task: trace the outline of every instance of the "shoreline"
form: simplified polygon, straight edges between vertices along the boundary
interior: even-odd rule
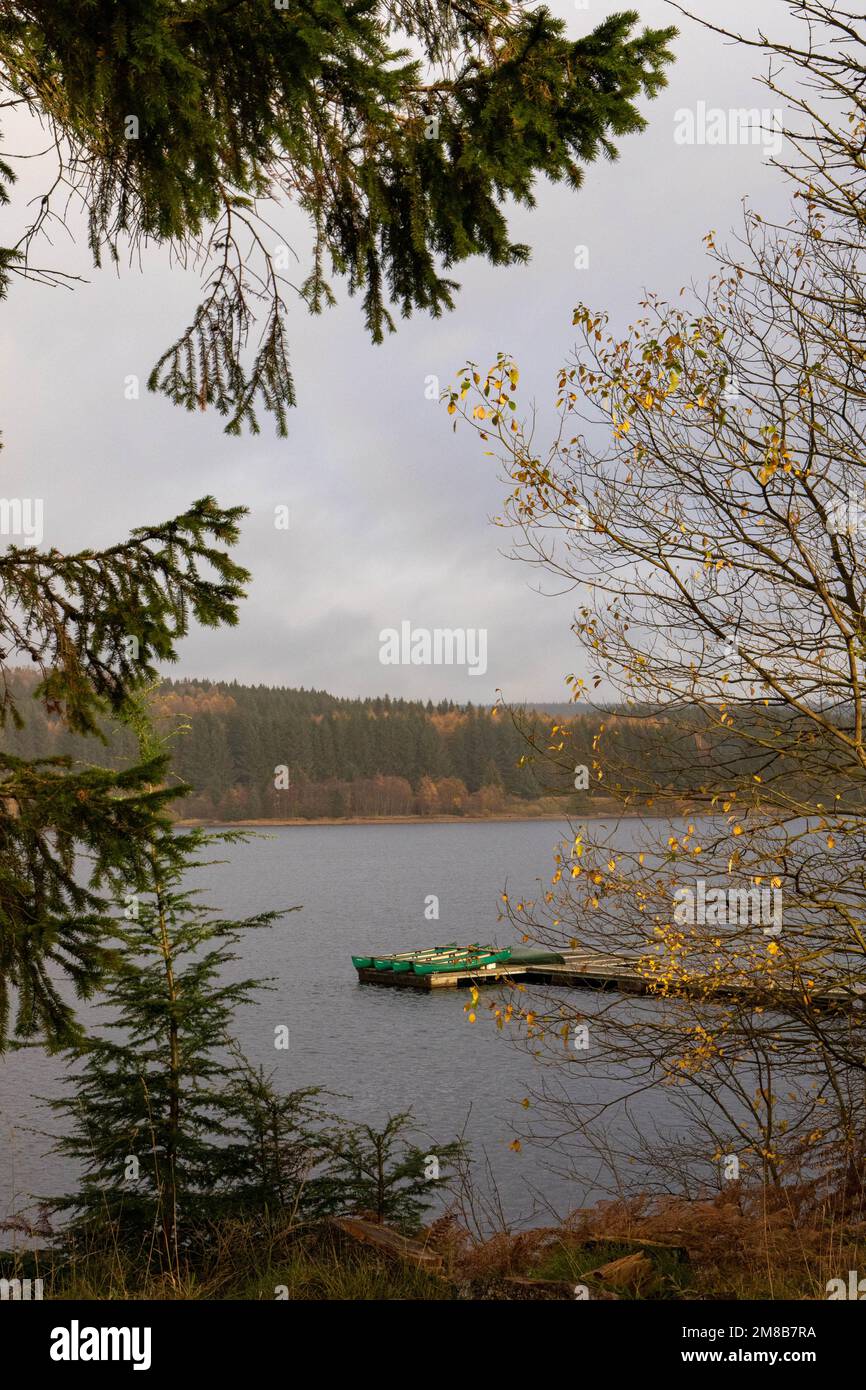
[[[642,818],[645,813],[635,810],[613,810],[607,811],[544,813],[533,815],[498,813],[482,816],[468,816],[437,814],[431,815],[390,815],[359,817],[319,818],[257,818],[227,821],[218,819],[184,818],[173,823],[187,828],[200,827],[215,827],[330,826],[417,824],[462,824],[554,822]],[[657,818],[650,815],[646,818]]]

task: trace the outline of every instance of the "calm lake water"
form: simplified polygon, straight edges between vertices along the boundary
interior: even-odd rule
[[[250,1060],[275,1069],[285,1089],[317,1083],[342,1096],[332,1107],[367,1123],[380,1123],[391,1113],[412,1108],[423,1136],[443,1143],[464,1128],[476,1156],[488,1156],[509,1216],[517,1221],[528,1216],[533,1187],[562,1212],[602,1196],[597,1166],[588,1163],[576,1182],[550,1173],[535,1150],[510,1151],[509,1145],[521,1127],[519,1102],[531,1084],[538,1065],[498,1033],[482,1009],[474,1026],[467,1022],[465,991],[414,992],[359,985],[349,956],[354,952],[412,949],[432,941],[514,941],[509,924],[497,919],[500,892],[531,894],[539,880],[549,881],[555,847],[568,828],[552,822],[277,827],[222,852],[227,861],[195,876],[205,902],[232,917],[274,907],[303,906],[272,930],[249,933],[237,974],[273,977],[274,989],[238,1015],[236,1033]],[[64,1062],[35,1051],[0,1060],[0,1217],[29,1206],[32,1196],[68,1190],[72,1176],[67,1161],[50,1154],[47,1134],[57,1122],[37,1101],[61,1093]],[[640,1099],[634,1120],[660,1123],[664,1101],[657,1091]],[[618,825],[614,837],[623,848],[642,832],[638,821]],[[290,1027],[290,1051],[274,1049],[274,1028],[281,1023]],[[440,899],[439,923],[424,920],[425,898],[433,893]],[[582,1081],[577,1067],[570,1091],[580,1100]]]

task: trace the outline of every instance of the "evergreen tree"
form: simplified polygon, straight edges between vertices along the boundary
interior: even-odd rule
[[[233,562],[226,548],[236,543],[242,508],[223,510],[206,497],[168,524],[136,529],[128,541],[102,551],[87,551],[70,556],[11,545],[0,557],[0,729],[22,727],[24,709],[38,700],[45,712],[75,734],[100,735],[105,716],[121,714],[142,685],[156,676],[155,663],[175,660],[177,641],[187,633],[191,617],[205,626],[235,623],[247,573]],[[111,921],[101,889],[107,874],[132,858],[136,874],[146,869],[146,846],[164,820],[173,791],[159,784],[167,777],[168,759],[160,750],[124,770],[73,765],[68,755],[27,760],[0,750],[0,1048],[12,1028],[27,1039],[41,1033],[56,1045],[73,1029],[73,1013],[59,986],[66,979],[80,996],[95,988],[110,958],[102,941]],[[41,677],[19,698],[6,666],[27,658]],[[87,869],[84,879],[76,876],[76,854]]]
[[[0,295],[11,273],[56,283],[65,277],[34,260],[32,246],[74,189],[85,207],[95,264],[151,241],[205,267],[205,293],[187,328],[154,366],[148,385],[191,410],[213,407],[226,417],[228,432],[258,428],[257,411],[271,411],[281,434],[296,396],[286,344],[285,266],[273,249],[273,234],[256,209],[258,200],[297,199],[314,232],[309,272],[297,290],[312,313],[335,302],[328,274],[345,277],[350,293],[362,294],[365,323],[375,342],[415,308],[439,315],[454,303],[453,265],[479,253],[499,266],[524,261],[529,248],[512,240],[503,208],[507,200],[531,206],[538,176],[579,187],[585,163],[616,155],[616,140],[645,126],[635,102],[663,87],[674,29],[637,31],[634,11],[612,15],[586,36],[573,41],[547,7],[471,0],[454,7],[435,0],[365,0],[348,6],[329,0],[140,0],[120,6],[112,0],[55,0],[49,5],[10,0],[0,11],[0,68],[13,105],[23,106],[47,128],[59,167],[23,239],[0,253]],[[13,169],[0,161],[0,196],[7,198]],[[247,350],[256,312],[261,315],[257,346]]]
[[[368,1213],[380,1222],[394,1224],[411,1232],[418,1229],[423,1214],[447,1188],[456,1173],[456,1161],[465,1149],[460,1140],[425,1148],[409,1142],[414,1123],[411,1111],[392,1115],[381,1130],[365,1125],[341,1125],[326,1138],[329,1160],[330,1191],[339,1192],[338,1202],[345,1209]]]
[[[133,861],[125,915],[114,924],[119,964],[105,988],[103,1005],[111,1015],[108,1026],[79,1047],[83,1065],[74,1075],[75,1096],[53,1103],[71,1122],[70,1132],[58,1141],[58,1151],[79,1160],[85,1170],[80,1191],[52,1203],[72,1216],[70,1238],[99,1239],[100,1233],[161,1271],[177,1272],[184,1246],[200,1223],[218,1211],[232,1189],[236,1152],[227,1142],[250,1119],[248,1110],[238,1111],[238,1059],[231,1053],[229,1031],[235,1008],[251,1000],[262,982],[246,979],[227,983],[224,970],[238,958],[232,948],[247,931],[273,924],[283,912],[262,912],[240,921],[215,917],[188,884],[190,873],[208,867],[203,855],[212,845],[236,843],[238,834],[208,835],[198,830],[183,833],[159,832],[146,847],[144,867]],[[310,1093],[285,1099],[281,1115],[305,1109]],[[264,1172],[256,1179],[251,1169],[246,1186],[266,1183]]]
[[[419,729],[416,762],[416,766],[422,777],[426,775],[435,779],[447,770],[445,752],[443,745],[429,719],[425,718]]]
[[[335,1187],[322,1167],[328,1150],[322,1136],[325,1116],[319,1101],[320,1087],[309,1087],[286,1093],[280,1092],[264,1069],[251,1066],[237,1047],[233,1048],[235,1068],[220,1098],[222,1111],[229,1119],[231,1135],[216,1157],[224,1203],[236,1214],[258,1214],[276,1218],[315,1214],[333,1209]]]

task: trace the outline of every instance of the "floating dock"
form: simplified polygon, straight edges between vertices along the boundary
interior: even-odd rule
[[[424,991],[498,984],[527,983],[609,991],[637,995],[653,995],[657,993],[653,976],[638,969],[637,963],[621,957],[577,950],[560,952],[514,948],[509,958],[483,966],[463,967],[431,973],[416,973],[412,970],[397,971],[367,966],[356,966],[359,982],[384,987],[420,990]],[[708,1003],[747,995],[756,1006],[789,1005],[796,999],[803,1007],[846,1008],[866,1006],[866,995],[859,996],[841,988],[811,994],[808,1001],[794,990],[782,988],[762,989],[748,983],[722,983],[712,977],[696,977],[679,987],[656,996],[662,998],[677,994],[706,998]]]
[[[513,951],[508,959],[484,965],[464,966],[428,973],[379,969],[372,965],[356,967],[360,983],[424,990],[466,987],[481,984],[534,981],[540,983],[615,989],[631,992],[646,992],[638,987],[647,983],[636,971],[615,958],[575,951],[562,953],[539,950]]]

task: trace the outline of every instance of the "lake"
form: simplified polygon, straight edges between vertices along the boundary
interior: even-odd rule
[[[497,916],[502,891],[531,895],[552,873],[552,854],[568,826],[550,822],[468,822],[464,823],[278,826],[221,852],[227,861],[195,876],[205,902],[230,917],[272,908],[302,906],[271,930],[249,933],[237,974],[272,977],[274,988],[238,1014],[236,1034],[250,1060],[274,1069],[286,1090],[315,1083],[346,1097],[330,1104],[354,1119],[376,1125],[392,1113],[412,1108],[424,1137],[444,1143],[463,1128],[477,1158],[487,1154],[509,1218],[528,1219],[532,1187],[561,1212],[598,1198],[605,1190],[597,1164],[588,1164],[576,1182],[547,1171],[536,1150],[509,1148],[526,1117],[519,1105],[539,1068],[532,1058],[509,1043],[480,1008],[476,1024],[467,1022],[465,991],[414,992],[359,985],[350,957],[353,952],[406,950],[440,940],[513,942],[512,928]],[[58,1122],[39,1105],[38,1097],[60,1095],[64,1062],[36,1050],[0,1060],[0,1217],[30,1205],[30,1196],[69,1190],[69,1162],[49,1153],[45,1132]],[[663,1123],[665,1100],[657,1090],[638,1099],[632,1120]],[[641,832],[640,821],[623,821],[616,828],[613,839],[624,848]],[[281,1024],[290,1029],[289,1052],[274,1050],[274,1029]],[[425,900],[432,894],[439,898],[439,923],[424,919]],[[578,1061],[570,1090],[580,1100],[583,1082]],[[582,994],[582,1006],[591,1011],[597,995]]]

